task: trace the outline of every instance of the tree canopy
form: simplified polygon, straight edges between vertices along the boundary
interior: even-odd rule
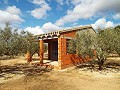
[[[70,39],[68,50],[69,48],[69,52],[72,53],[76,52],[77,55],[78,53],[78,55],[83,57],[83,59],[85,55],[89,55],[91,58],[95,56],[96,56],[97,60],[98,60],[99,70],[102,70],[102,67],[104,63],[106,60],[106,59],[110,53],[118,53],[120,56],[120,26],[116,26],[118,27],[105,29],[101,30],[97,30],[99,31],[95,34],[92,34],[88,31],[90,30],[84,31],[78,31],[78,32],[75,38],[71,40]],[[93,53],[94,49],[96,53],[96,54]]]
[[[32,56],[34,53],[38,53],[39,51],[39,43],[34,41],[33,34],[32,34],[28,32],[26,32],[23,30],[20,32],[18,32],[18,29],[13,29],[11,28],[9,23],[6,23],[6,25],[4,29],[0,29],[0,56],[7,55],[12,57],[18,55],[25,54],[28,50],[31,54]]]

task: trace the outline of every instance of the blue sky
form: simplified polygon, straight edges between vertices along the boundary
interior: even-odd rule
[[[56,30],[78,26],[88,25],[92,25],[94,29],[101,28],[106,28],[115,26],[119,24],[120,24],[120,0],[0,0],[0,26],[1,28],[4,27],[4,23],[9,22],[10,22],[12,27],[15,28],[19,28],[19,30],[23,30],[28,31],[34,34],[39,34],[48,32]]]

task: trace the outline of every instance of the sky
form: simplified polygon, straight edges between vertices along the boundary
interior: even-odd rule
[[[41,34],[49,32],[56,30],[61,30],[67,28],[75,27],[79,26],[90,25],[95,29],[102,28],[106,28],[113,27],[117,25],[120,25],[120,0],[0,0],[0,27],[3,28],[4,28],[5,23],[8,22],[11,24],[12,28],[18,28],[19,30],[23,30],[28,31],[34,34],[34,35]]]

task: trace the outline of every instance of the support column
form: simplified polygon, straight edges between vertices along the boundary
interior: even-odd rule
[[[64,38],[58,38],[58,57],[59,69],[62,69],[64,67],[66,60],[66,39]]]
[[[44,50],[44,44],[43,40],[40,40],[40,51],[39,49],[40,53],[40,64],[44,63],[43,62],[43,58]]]
[[[58,61],[59,69],[61,69],[61,67],[62,61],[61,63],[62,57],[62,38],[58,38]]]

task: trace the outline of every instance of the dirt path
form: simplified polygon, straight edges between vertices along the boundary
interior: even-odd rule
[[[0,83],[0,90],[120,90],[120,71],[114,72],[115,73],[107,72],[106,73],[96,72],[84,71],[81,69],[75,69],[71,68],[73,69],[59,70],[52,70],[51,72],[47,72],[42,74],[35,75],[37,74],[27,75],[22,74],[18,75],[12,76],[12,78],[6,78],[6,82],[4,79],[5,82]],[[6,61],[1,62],[5,65],[7,64],[10,65],[14,65],[14,64],[22,62],[22,63],[26,61],[22,59],[17,59],[15,60],[11,60],[11,63],[9,60],[5,62]]]
[[[101,77],[103,76],[95,77],[92,72],[92,74],[88,73],[86,74],[82,72],[81,72],[78,70],[74,70],[70,71],[53,71],[45,73],[42,75],[24,76],[18,79],[12,80],[11,80],[8,82],[4,83],[0,85],[1,89],[2,90],[120,90],[120,72],[119,74],[115,74],[115,76],[113,77]]]

